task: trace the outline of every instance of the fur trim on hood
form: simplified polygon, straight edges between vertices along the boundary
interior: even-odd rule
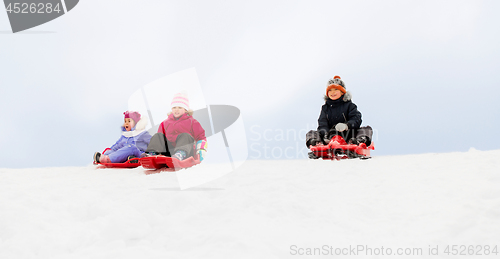
[[[346,102],[351,101],[352,99],[352,95],[348,90],[343,96],[343,101]],[[326,95],[324,95],[324,100],[325,102],[330,99],[329,98],[327,95]]]
[[[144,116],[142,116],[142,117],[139,121],[135,126],[133,131],[127,131],[122,128],[122,135],[126,137],[134,137],[140,134],[145,131],[145,129],[148,123],[148,118]]]

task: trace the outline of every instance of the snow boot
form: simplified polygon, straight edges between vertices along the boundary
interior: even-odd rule
[[[148,157],[152,156],[156,156],[157,155],[156,152],[152,152],[153,151],[149,152],[146,152],[141,154],[140,158]]]
[[[314,154],[314,152],[308,152],[308,155],[309,159],[318,159],[319,157]]]
[[[366,146],[370,146],[372,141],[371,141],[373,133],[373,129],[369,126],[364,126],[366,127],[360,127],[357,132],[356,137],[358,144],[364,143]]]
[[[137,157],[132,155],[127,157],[127,161],[131,160],[131,159],[135,159],[129,162],[131,163],[136,163],[140,162],[136,159],[133,158],[137,158]]]
[[[99,163],[101,154],[100,152],[95,152],[93,158],[93,159],[95,163]]]
[[[311,130],[306,134],[306,147],[309,148],[310,146],[314,146],[319,143],[322,143],[320,134],[317,131]]]
[[[345,153],[347,156],[347,157],[352,159],[353,158],[357,158],[358,156],[358,154],[354,151],[346,150]]]
[[[359,144],[363,143],[367,145],[368,147],[371,143],[371,142],[369,138],[370,137],[364,136],[360,136],[362,137],[358,137],[356,140],[358,143]]]
[[[185,159],[187,155],[186,151],[182,150],[178,150],[172,157],[172,158],[176,158],[180,161],[184,160]]]

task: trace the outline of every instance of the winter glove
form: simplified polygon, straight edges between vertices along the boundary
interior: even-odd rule
[[[338,123],[335,127],[336,130],[340,132],[347,130],[348,130],[348,125],[344,123]]]
[[[200,162],[203,160],[206,155],[207,149],[207,142],[204,140],[199,140],[196,144],[196,152],[199,156]]]

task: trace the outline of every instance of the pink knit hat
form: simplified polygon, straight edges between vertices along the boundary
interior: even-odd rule
[[[181,107],[187,110],[189,110],[189,101],[188,97],[186,93],[176,93],[171,103],[171,108],[176,107]]]
[[[136,124],[141,118],[141,116],[138,112],[134,111],[127,111],[125,112],[124,113],[125,117],[123,118],[128,118],[132,119]]]

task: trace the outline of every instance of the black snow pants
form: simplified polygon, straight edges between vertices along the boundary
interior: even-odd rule
[[[146,153],[154,152],[158,154],[164,155],[169,157],[179,150],[185,151],[188,157],[194,155],[194,149],[195,141],[193,137],[188,133],[182,133],[177,136],[175,143],[170,142],[163,133],[157,133],[152,136],[149,144],[147,150],[146,148]]]

